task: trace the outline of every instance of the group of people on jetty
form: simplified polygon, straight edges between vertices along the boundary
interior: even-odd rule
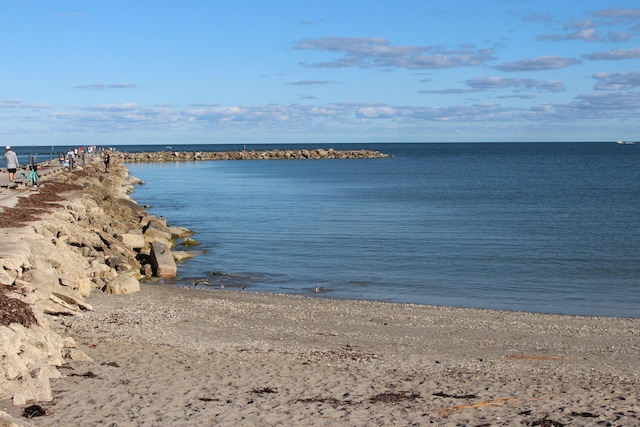
[[[57,157],[59,164],[72,170],[80,161],[82,164],[95,160],[95,154],[100,155],[105,166],[105,172],[109,172],[109,167],[111,160],[111,150],[108,148],[99,148],[95,146],[79,147],[70,149],[66,152],[59,152]],[[9,188],[13,188],[16,182],[18,171],[21,166],[18,154],[14,151],[10,145],[6,145],[5,152],[3,157],[6,163],[6,169],[8,173]],[[29,156],[28,166],[33,170],[37,170],[36,155]],[[46,164],[53,165],[55,161],[51,160]],[[28,167],[25,164],[23,168]]]

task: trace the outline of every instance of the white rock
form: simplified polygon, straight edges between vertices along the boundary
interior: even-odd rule
[[[106,287],[105,292],[116,295],[123,295],[132,293],[140,291],[140,285],[139,281],[135,278],[131,276],[125,275],[119,275],[108,283]]]
[[[139,233],[124,233],[117,236],[122,240],[123,244],[131,248],[135,249],[139,249],[145,246],[145,240],[144,236],[141,232]]]

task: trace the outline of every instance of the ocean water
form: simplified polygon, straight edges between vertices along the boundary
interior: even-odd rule
[[[333,298],[343,298],[596,316],[640,317],[640,145],[619,146],[613,143],[482,143],[474,144],[392,144],[332,145],[335,149],[362,148],[377,149],[393,156],[389,159],[250,161],[213,161],[153,164],[128,164],[131,174],[147,182],[134,190],[133,197],[173,225],[191,228],[205,253],[180,265],[176,283],[189,287],[199,280],[208,280],[212,288],[293,294]],[[222,151],[241,147],[216,145],[198,146],[173,146],[178,151]],[[121,146],[122,151],[154,151],[165,147]],[[272,149],[266,145],[246,147],[250,149]],[[301,146],[284,145],[279,148],[297,148]]]

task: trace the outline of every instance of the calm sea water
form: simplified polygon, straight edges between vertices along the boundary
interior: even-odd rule
[[[206,253],[181,265],[176,282],[190,287],[196,280],[207,279],[213,288],[222,284],[228,289],[413,303],[599,316],[640,317],[640,145],[619,146],[613,143],[485,143],[481,144],[364,144],[366,148],[377,149],[394,156],[388,159],[354,160],[219,161],[161,164],[128,164],[131,174],[147,182],[132,195],[140,204],[152,204],[151,213],[167,218],[170,224],[191,228]],[[184,146],[173,146],[180,151],[240,149],[236,146]],[[165,147],[131,146],[118,148],[125,151],[153,151]],[[337,149],[360,147],[333,145]],[[267,145],[246,148],[270,149]]]

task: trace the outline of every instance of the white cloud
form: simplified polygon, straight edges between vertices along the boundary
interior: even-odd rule
[[[617,91],[634,89],[640,87],[640,72],[621,72],[612,74],[602,72],[604,73],[598,73],[593,76],[594,79],[599,80],[594,84],[594,89],[599,90],[605,90],[609,91],[612,90]]]
[[[36,110],[47,109],[51,109],[52,105],[48,103],[26,103],[21,100],[17,99],[7,99],[0,101],[0,109],[31,109]]]
[[[380,37],[360,38],[334,37],[318,39],[305,39],[298,42],[294,47],[299,50],[303,50],[333,52],[342,55],[333,61],[299,64],[306,67],[340,68],[345,67],[370,68],[439,69],[467,66],[478,66],[494,59],[494,49],[479,49],[467,46],[449,50],[433,46],[393,46],[385,39]]]
[[[557,42],[575,40],[579,40],[587,42],[624,42],[630,40],[637,29],[637,25],[640,21],[640,9],[611,8],[591,12],[588,18],[580,19],[576,19],[564,24],[562,29],[563,33],[545,34],[538,35],[537,39],[543,41],[550,41]]]
[[[93,106],[83,107],[84,110],[91,111],[114,111],[118,112],[127,111],[132,111],[139,110],[140,107],[135,103],[123,103],[121,104],[108,104]]]
[[[137,85],[124,82],[125,83],[107,84],[87,84],[77,85],[73,87],[77,89],[94,90],[118,89],[125,89],[138,88],[139,86]]]
[[[636,71],[632,72],[622,72],[610,74],[611,73],[597,73],[592,77],[597,80],[593,88],[597,90],[613,90],[617,91],[634,89],[640,87],[640,72]]]
[[[607,51],[596,52],[588,55],[582,55],[586,59],[595,61],[600,60],[616,60],[633,59],[640,58],[640,48],[632,48],[630,49],[614,49]]]
[[[544,81],[532,79],[521,79],[494,77],[488,78],[480,78],[470,79],[464,82],[466,85],[472,88],[479,90],[504,89],[507,88],[544,91],[555,92],[560,92],[565,90],[563,83],[557,80],[551,81]]]
[[[495,97],[498,99],[533,99],[537,97],[537,95],[533,94],[514,94],[512,95],[505,95]]]
[[[640,9],[636,8],[610,8],[608,9],[604,9],[593,12],[593,16],[607,19],[607,22],[614,23],[629,23],[640,22]]]
[[[398,110],[392,107],[384,106],[380,106],[378,107],[365,107],[358,109],[356,113],[358,117],[371,118],[392,118],[397,116]]]
[[[573,58],[557,56],[542,56],[537,58],[527,59],[506,63],[493,67],[496,69],[506,72],[537,71],[566,68],[573,65],[580,64],[579,60]]]

